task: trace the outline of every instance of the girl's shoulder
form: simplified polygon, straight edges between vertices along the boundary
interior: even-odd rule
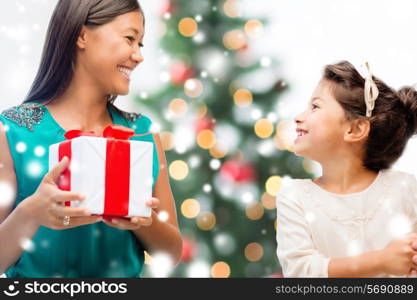
[[[308,189],[308,181],[312,180],[310,179],[294,179],[286,176],[284,177],[283,177],[280,189],[277,195],[277,202],[297,202],[301,200],[306,193],[306,189]]]
[[[417,185],[417,181],[415,175],[402,171],[391,168],[380,172],[384,173],[383,174],[383,179],[384,184],[388,185],[402,189],[410,187],[414,187]]]
[[[383,183],[389,190],[392,195],[402,195],[402,198],[410,199],[414,202],[417,201],[417,180],[415,175],[406,172],[393,169],[390,169],[383,171]]]

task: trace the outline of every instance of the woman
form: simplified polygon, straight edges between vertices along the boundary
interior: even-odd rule
[[[149,132],[151,121],[144,115],[124,112],[112,105],[117,96],[128,94],[130,73],[143,61],[141,51],[144,29],[144,15],[137,0],[59,0],[51,19],[38,73],[24,103],[3,112],[0,116],[0,161],[3,166],[0,170],[0,180],[13,186],[16,191],[15,201],[6,206],[0,207],[0,238],[2,245],[0,249],[0,273],[5,272],[8,277],[138,277],[142,271],[145,251],[168,253],[175,264],[179,260],[182,248],[182,241],[178,226],[174,202],[165,166],[166,160],[157,134],[131,138],[154,143],[153,197],[147,204],[154,209],[150,218],[114,219],[109,222],[82,209],[63,206],[64,201],[84,201],[83,195],[59,190],[55,182],[68,165],[68,159],[64,159],[47,174],[49,145],[63,141],[65,132],[74,129],[92,131],[101,136],[104,128],[112,123],[134,128],[136,135]],[[170,217],[164,222],[157,219],[158,211],[166,211]]]

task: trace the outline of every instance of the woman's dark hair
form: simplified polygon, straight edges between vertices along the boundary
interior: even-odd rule
[[[89,27],[99,26],[108,23],[118,16],[133,11],[138,11],[143,15],[141,7],[137,0],[59,0],[52,15],[49,25],[38,71],[33,83],[24,102],[34,102],[43,103],[51,100],[61,95],[67,88],[72,79],[74,72],[76,48],[76,42],[81,32],[83,24]],[[108,95],[108,99],[112,104],[118,95]]]
[[[374,76],[372,77],[379,90],[379,95],[375,102],[375,106],[371,117],[366,118],[366,105],[364,99],[364,88],[365,80],[359,73],[352,64],[346,61],[343,61],[336,64],[327,65],[324,70],[323,79],[330,82],[332,85],[331,89],[335,98],[341,105],[345,112],[348,119],[356,119],[361,118],[368,119],[370,123],[370,130],[369,135],[365,144],[363,163],[365,167],[371,170],[377,171],[389,168],[402,154],[409,138],[415,134],[417,130],[417,91],[412,87],[404,87],[396,91]]]

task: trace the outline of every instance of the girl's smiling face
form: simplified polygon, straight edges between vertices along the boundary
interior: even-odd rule
[[[77,67],[81,67],[92,78],[94,83],[104,94],[121,95],[126,95],[129,91],[130,74],[143,60],[141,52],[142,43],[144,32],[144,24],[143,15],[138,11],[136,11],[117,16],[113,21],[106,24],[95,27],[84,27],[77,42],[78,49],[77,58]]]
[[[312,97],[307,109],[295,118],[297,126],[297,137],[294,146],[294,150],[296,154],[319,162],[331,156],[347,146],[344,139],[345,134],[349,129],[349,122],[342,107],[337,101],[332,94],[332,83],[323,79],[318,85],[313,93]]]

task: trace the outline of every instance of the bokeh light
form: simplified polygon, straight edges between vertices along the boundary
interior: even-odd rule
[[[235,105],[236,105],[239,107],[243,107],[248,106],[252,103],[253,99],[252,93],[249,90],[245,89],[238,89],[238,90],[234,92],[233,97]]]
[[[216,224],[216,219],[215,215],[211,212],[204,212],[197,216],[197,226],[202,230],[208,231],[209,230],[213,229]]]
[[[16,193],[14,186],[9,182],[7,181],[0,181],[0,208],[2,208],[11,206],[15,199]]]
[[[245,28],[244,26],[245,32],[248,36],[253,38],[258,37],[263,33],[263,24],[258,20],[250,20],[245,23]]]
[[[169,167],[169,173],[172,178],[176,180],[182,180],[188,176],[189,170],[187,163],[181,160],[176,160],[171,163]]]
[[[201,148],[205,149],[209,149],[212,147],[216,144],[216,137],[213,131],[208,129],[207,129],[199,132],[197,136],[197,143]]]
[[[149,266],[149,270],[153,277],[168,277],[169,275],[172,271],[174,267],[173,259],[172,259],[170,255],[166,253],[160,252],[161,253],[156,253],[152,255],[152,258]]]
[[[249,204],[248,204],[245,210],[246,214],[247,217],[251,220],[259,220],[264,214],[264,209],[262,204],[260,203],[251,203]]]
[[[215,158],[223,158],[227,155],[228,151],[226,150],[221,149],[216,146],[214,146],[209,149],[209,151],[210,155]]]
[[[184,36],[189,37],[191,37],[197,33],[198,29],[198,25],[196,21],[192,18],[184,18],[182,19],[181,19],[178,25],[178,29],[180,33]]]
[[[223,39],[223,43],[225,47],[231,50],[238,50],[242,48],[246,45],[246,38],[242,30],[239,29],[235,29],[224,34]]]
[[[223,10],[226,15],[231,18],[235,18],[239,17],[240,13],[237,1],[235,0],[226,0],[223,5]]]
[[[254,242],[252,243],[251,243],[246,246],[244,251],[246,259],[249,261],[254,262],[258,261],[262,258],[264,254],[264,250],[262,246],[258,243]]]
[[[196,98],[200,96],[201,96],[204,91],[204,87],[201,81],[197,79],[189,79],[185,82],[184,87],[184,91],[186,95],[192,98]]]
[[[270,194],[266,192],[264,193],[263,194],[261,200],[262,204],[266,210],[267,209],[272,210],[276,208],[276,197],[275,197]]]
[[[230,275],[230,271],[231,273],[230,267],[227,263],[223,261],[219,261],[219,262],[214,263],[211,268],[211,276],[214,278],[228,278]]]
[[[179,117],[184,116],[186,113],[188,109],[188,105],[186,101],[184,99],[178,98],[176,98],[172,100],[169,105],[169,110],[174,116]]]
[[[187,199],[185,200],[184,200],[181,206],[181,211],[183,215],[187,218],[195,218],[200,212],[200,205],[198,201],[194,199]]]
[[[279,176],[272,176],[268,178],[265,185],[266,189],[267,192],[272,196],[276,196],[281,186],[282,182],[282,178]]]
[[[254,130],[257,136],[261,138],[267,138],[271,136],[273,132],[273,126],[271,122],[267,119],[260,119],[255,123]]]

